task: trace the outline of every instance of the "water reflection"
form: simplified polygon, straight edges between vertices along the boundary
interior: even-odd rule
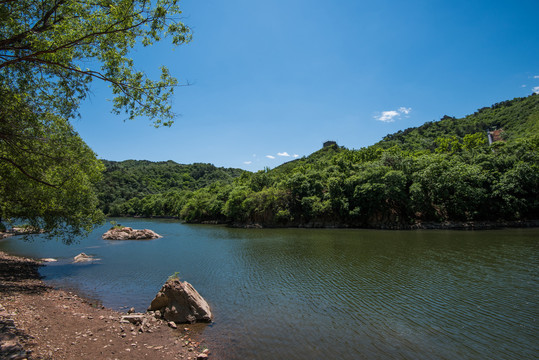
[[[0,249],[37,257],[63,257],[64,263],[45,267],[42,271],[48,280],[62,286],[76,286],[114,309],[132,305],[143,312],[168,275],[178,271],[181,278],[192,283],[209,302],[215,315],[215,323],[204,331],[217,359],[266,359],[271,358],[316,359],[345,357],[357,359],[385,358],[420,359],[444,358],[451,359],[535,359],[539,353],[535,322],[538,312],[537,301],[538,229],[502,230],[478,232],[279,229],[249,230],[210,226],[187,226],[168,220],[118,219],[122,224],[139,228],[151,228],[165,237],[152,241],[105,242],[99,238],[107,227],[98,230],[75,246],[68,247],[52,242],[26,244],[13,240],[0,243]],[[69,264],[68,259],[82,251],[96,255],[102,261],[87,267]]]

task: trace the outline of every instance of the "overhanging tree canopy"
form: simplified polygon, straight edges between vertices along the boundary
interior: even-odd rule
[[[41,113],[29,107],[25,96],[13,93],[8,89],[0,86],[0,98],[2,102],[0,110],[0,219],[11,219],[28,223],[35,228],[43,229],[51,236],[60,237],[66,242],[70,242],[74,236],[91,230],[93,225],[103,220],[103,214],[97,208],[97,199],[93,186],[101,177],[103,165],[73,129],[67,120],[50,113]]]
[[[102,165],[91,150],[71,127],[68,120],[78,115],[79,104],[87,96],[92,80],[104,81],[112,87],[114,114],[125,113],[130,120],[138,116],[146,117],[156,126],[171,126],[174,116],[169,102],[178,81],[162,66],[159,79],[149,79],[144,72],[135,70],[135,64],[127,55],[136,46],[148,46],[168,36],[176,46],[191,39],[190,30],[179,19],[181,13],[177,0],[0,0],[0,219],[17,218],[25,220],[54,234],[61,232],[67,235],[64,240],[71,241],[71,235],[90,230],[92,225],[102,220],[102,214],[97,210],[93,184],[99,180]]]
[[[169,101],[177,82],[166,67],[161,67],[161,77],[152,81],[142,72],[135,69],[134,63],[128,56],[129,51],[139,42],[143,46],[149,46],[165,37],[170,37],[173,44],[178,45],[189,41],[191,37],[190,30],[178,19],[181,13],[177,0],[159,0],[155,1],[141,0],[0,0],[0,81],[11,88],[14,93],[25,93],[29,95],[30,104],[50,113],[68,118],[76,115],[79,102],[87,95],[90,81],[97,79],[110,83],[114,94],[114,111],[118,113],[126,111],[129,119],[139,116],[149,117],[156,126],[171,125],[174,117]]]

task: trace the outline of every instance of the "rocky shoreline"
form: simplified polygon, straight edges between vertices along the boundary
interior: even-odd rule
[[[10,229],[5,231],[0,231],[0,239],[2,239],[13,236],[20,235],[26,235],[43,233],[43,230],[39,229],[35,229],[31,227],[14,227]]]
[[[5,359],[133,359],[203,359],[208,358],[209,351],[200,341],[193,326],[187,325],[174,329],[165,321],[158,319],[150,314],[141,314],[142,322],[130,322],[126,315],[87,301],[72,292],[55,289],[47,285],[41,279],[37,269],[43,264],[36,260],[10,255],[0,251],[0,358]]]
[[[222,220],[191,221],[185,223],[190,224],[213,225],[228,226],[234,228],[259,229],[266,228],[292,228],[327,229],[363,229],[386,230],[487,230],[507,228],[530,228],[539,227],[539,219],[532,219],[530,220],[471,221],[455,221],[435,222],[431,221],[427,222],[419,221],[411,224],[401,223],[383,223],[364,225],[342,223],[337,221],[317,221],[297,223],[277,224],[273,224],[242,222],[233,222]],[[179,217],[165,216],[149,216],[151,217],[122,215],[122,217],[130,218],[151,219],[176,219],[183,222]]]
[[[412,224],[389,223],[385,224],[375,224],[368,226],[357,226],[336,222],[313,222],[290,225],[270,225],[258,223],[227,223],[228,226],[235,228],[257,229],[268,228],[297,228],[320,229],[361,229],[384,230],[477,230],[487,230],[507,228],[526,228],[539,227],[539,220],[523,220],[519,221],[476,221],[458,222],[454,221],[440,222],[419,222]],[[201,224],[211,224],[208,221]]]

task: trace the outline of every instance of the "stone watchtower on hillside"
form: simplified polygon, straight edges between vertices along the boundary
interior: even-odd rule
[[[335,145],[337,145],[336,141],[327,141],[323,143],[323,147],[325,147],[323,148]]]

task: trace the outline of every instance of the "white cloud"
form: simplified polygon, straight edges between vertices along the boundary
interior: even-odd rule
[[[286,152],[280,152],[276,155],[286,157],[290,157],[290,155]]]
[[[293,156],[294,158],[298,158],[300,156],[298,154],[294,154]]]
[[[532,77],[535,79],[539,79],[539,75],[536,75]]]
[[[244,164],[249,165],[253,162],[251,161],[247,161],[243,162]]]
[[[385,111],[381,112],[381,114],[374,117],[376,120],[384,122],[393,122],[397,119],[401,117],[403,114],[406,118],[411,113],[412,109],[413,108],[401,107],[397,109],[399,110],[393,110]]]
[[[401,107],[397,110],[401,113],[408,115],[412,110],[412,108],[409,108]]]
[[[539,94],[539,86],[537,86],[532,89],[532,90],[535,94]]]
[[[270,155],[266,155],[266,158],[273,159],[275,159],[275,156]]]
[[[528,86],[524,84],[520,86],[522,87],[523,88],[527,87]]]
[[[380,121],[385,122],[392,122],[396,121],[393,119],[398,116],[399,116],[399,113],[396,111],[393,110],[389,111],[383,111],[380,116],[376,117],[375,118]]]

